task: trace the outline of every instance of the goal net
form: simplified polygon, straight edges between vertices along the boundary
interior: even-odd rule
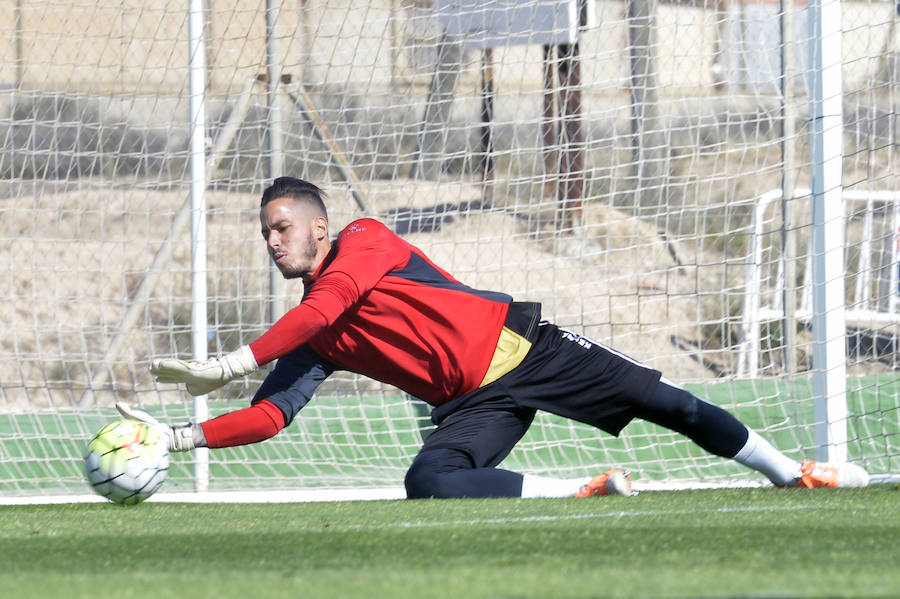
[[[362,215],[379,218],[470,287],[505,291],[520,300],[541,301],[545,318],[631,356],[734,413],[794,459],[816,457],[822,424],[846,430],[845,454],[883,480],[900,471],[900,286],[900,171],[898,167],[900,44],[895,3],[877,0],[842,1],[834,35],[822,27],[814,5],[766,0],[493,0],[297,0],[202,2],[202,45],[193,46],[186,2],[170,0],[49,0],[19,3],[0,13],[0,256],[5,272],[0,299],[0,497],[87,493],[81,461],[91,435],[115,416],[115,400],[141,406],[162,420],[177,422],[192,418],[192,399],[182,389],[153,382],[147,364],[158,356],[192,357],[196,276],[192,267],[191,202],[191,47],[203,53],[206,262],[206,349],[212,356],[251,342],[303,294],[299,283],[276,283],[259,232],[258,201],[274,172],[309,179],[326,189],[333,232]],[[426,405],[398,390],[349,373],[336,373],[290,427],[266,443],[209,452],[209,490],[376,489],[402,487],[403,474],[431,426]],[[543,475],[584,476],[612,467],[627,467],[639,484],[724,485],[762,482],[758,474],[704,453],[676,433],[635,421],[618,438],[543,413],[503,467]],[[841,48],[837,93],[843,122],[838,168],[841,272],[844,351],[824,365],[816,361],[816,294],[830,282],[816,278],[815,185],[823,167],[810,124],[820,102],[816,51]],[[847,372],[843,390],[846,414],[824,424],[816,376],[834,367]],[[210,416],[245,406],[266,373],[262,371],[209,396]],[[163,492],[194,490],[196,455],[177,454]]]

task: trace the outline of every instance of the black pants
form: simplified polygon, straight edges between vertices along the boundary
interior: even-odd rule
[[[548,323],[542,323],[533,336],[533,347],[521,365],[496,381],[435,409],[431,416],[438,428],[429,435],[406,475],[405,483],[408,497],[515,497],[521,495],[522,475],[496,468],[528,430],[538,409],[592,425],[615,435],[634,417],[642,418],[686,435],[708,451],[729,458],[737,454],[747,440],[748,430],[730,414],[682,389],[660,381],[660,373],[589,339],[572,334]]]

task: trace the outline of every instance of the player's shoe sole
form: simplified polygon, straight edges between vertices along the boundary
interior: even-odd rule
[[[812,488],[819,487],[844,488],[853,488],[866,487],[869,482],[869,475],[864,469],[857,465],[849,463],[835,464],[825,462],[803,461],[801,469],[802,475],[797,483],[798,487]]]
[[[632,488],[630,474],[620,469],[614,469],[594,477],[587,483],[583,485],[574,495],[575,497],[602,496],[615,495],[630,496],[632,493]]]

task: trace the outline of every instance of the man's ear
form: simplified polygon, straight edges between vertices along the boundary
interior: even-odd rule
[[[326,218],[321,216],[318,216],[313,219],[312,226],[313,224],[313,230],[316,240],[320,241],[328,238],[328,222]]]

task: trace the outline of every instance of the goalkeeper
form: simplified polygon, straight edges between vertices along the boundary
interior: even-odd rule
[[[859,466],[796,461],[787,457],[727,412],[661,377],[660,373],[597,342],[540,320],[540,304],[514,301],[506,294],[469,288],[431,262],[427,256],[374,219],[354,220],[331,242],[323,191],[309,182],[282,176],[263,192],[260,211],[261,230],[272,260],[285,278],[301,278],[306,288],[303,300],[256,340],[226,355],[203,362],[163,359],[153,360],[150,371],[161,383],[184,383],[190,394],[202,396],[277,359],[249,406],[198,424],[162,425],[145,412],[119,403],[122,414],[154,423],[166,431],[172,451],[242,445],[266,440],[288,426],[312,397],[317,387],[336,370],[352,371],[395,386],[429,403],[436,428],[427,438],[404,478],[408,497],[553,497],[631,493],[629,476],[617,468],[589,479],[561,479],[522,474],[496,468],[528,429],[538,409],[582,422],[616,435],[635,417],[681,432],[707,451],[759,471],[777,486],[864,486],[869,477]]]

